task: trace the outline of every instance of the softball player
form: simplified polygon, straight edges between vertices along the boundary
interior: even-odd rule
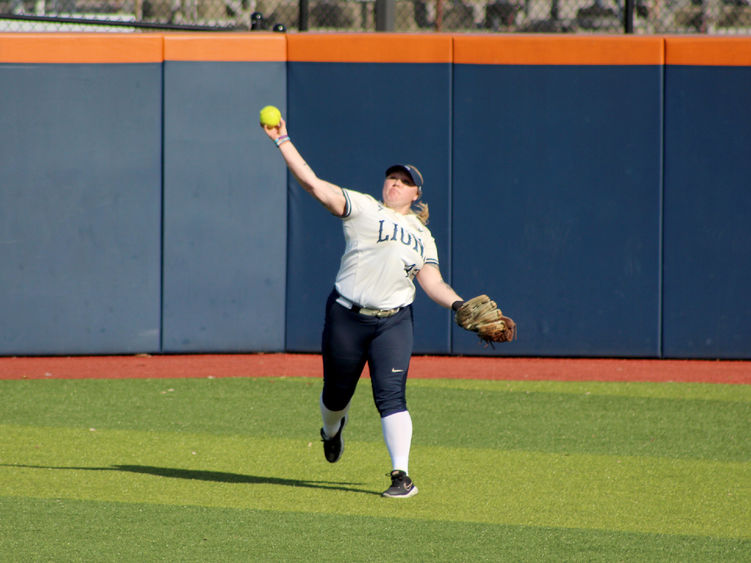
[[[408,498],[419,491],[408,475],[412,430],[412,421],[406,405],[405,389],[413,343],[413,303],[416,278],[429,297],[441,306],[456,309],[462,302],[461,297],[442,279],[435,242],[427,226],[428,206],[421,202],[423,179],[418,169],[410,164],[399,164],[387,168],[380,201],[368,195],[321,180],[307,164],[290,140],[284,119],[275,127],[263,126],[266,133],[276,144],[289,169],[300,185],[333,214],[342,220],[346,245],[333,290],[327,300],[322,342],[324,380],[320,403],[323,425],[321,431],[325,458],[332,463],[339,461],[344,448],[343,431],[347,423],[350,402],[365,364],[369,365],[374,401],[380,415],[383,435],[392,462],[391,485],[383,494],[386,498]]]

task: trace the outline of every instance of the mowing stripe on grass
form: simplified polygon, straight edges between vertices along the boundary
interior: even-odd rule
[[[689,458],[730,461],[751,461],[751,442],[747,438],[751,420],[751,387],[726,385],[589,383],[419,380],[409,384],[408,399],[415,426],[414,444],[421,445],[617,455]],[[318,406],[320,383],[309,378],[253,378],[249,379],[187,380],[79,380],[0,382],[0,423],[111,429],[122,429],[315,439],[320,425]],[[369,380],[363,380],[353,400],[348,437],[382,444],[381,429],[371,397]]]
[[[337,514],[558,528],[571,528],[751,539],[751,464],[667,458],[565,454],[473,448],[415,447],[413,473],[422,493],[409,502],[393,503],[379,497],[387,482],[381,475],[385,456],[380,443],[348,441],[346,458],[334,466],[324,462],[318,444],[292,439],[162,432],[81,429],[2,425],[0,431],[0,496],[68,499]]]
[[[153,561],[203,562],[212,561],[301,561],[367,562],[375,560],[394,562],[519,561],[541,562],[580,561],[661,561],[690,562],[747,561],[751,551],[751,540],[534,527],[296,512],[286,512],[82,501],[57,499],[12,499],[0,497],[0,553],[15,561],[94,561],[98,562]]]
[[[421,379],[409,381],[408,386],[416,388],[433,388],[470,390],[503,393],[532,393],[536,392],[580,395],[613,396],[641,398],[655,398],[689,400],[706,400],[751,403],[751,385],[747,386],[726,385],[710,383],[685,383],[665,382],[655,383],[633,382],[571,381],[499,381],[460,379]]]

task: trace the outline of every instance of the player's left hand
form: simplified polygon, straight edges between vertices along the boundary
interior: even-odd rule
[[[508,342],[516,339],[516,323],[509,317],[504,315],[495,302],[491,300],[488,296],[483,294],[464,302],[457,310],[455,314],[455,323],[466,330],[477,333],[480,339],[487,343],[502,342]]]

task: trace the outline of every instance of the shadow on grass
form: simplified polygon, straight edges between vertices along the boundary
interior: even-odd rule
[[[248,475],[226,472],[137,465],[115,465],[107,467],[42,466],[17,464],[0,464],[0,466],[20,468],[85,471],[113,471],[151,475],[161,477],[235,484],[267,484],[284,486],[336,490],[374,495],[380,495],[380,493],[360,489],[352,487],[363,484],[344,482],[307,480]]]

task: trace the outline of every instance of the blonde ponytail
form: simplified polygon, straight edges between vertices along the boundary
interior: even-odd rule
[[[424,226],[428,224],[429,213],[429,209],[428,204],[422,201],[419,201],[413,205],[417,208],[413,212],[421,222]]]

